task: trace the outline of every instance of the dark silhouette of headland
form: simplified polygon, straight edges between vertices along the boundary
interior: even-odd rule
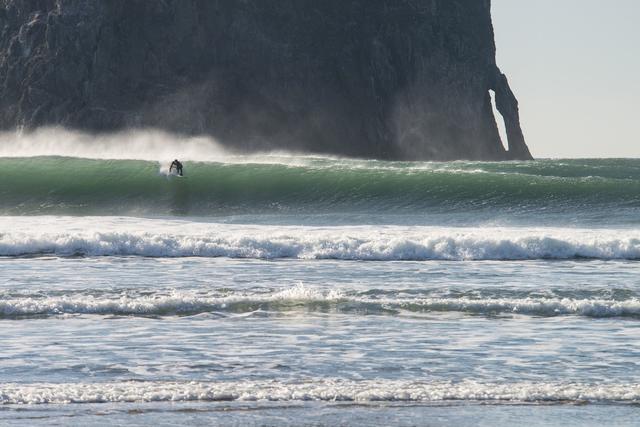
[[[281,149],[385,159],[436,160],[470,159],[487,160],[531,159],[520,126],[517,100],[496,63],[490,0],[169,0],[157,1],[135,0],[0,0],[0,128],[7,130],[57,126],[96,132],[109,132],[131,128],[157,128],[177,133],[210,135],[231,148],[247,151]],[[491,104],[490,91],[495,92],[496,104],[505,121],[508,149],[503,147]]]

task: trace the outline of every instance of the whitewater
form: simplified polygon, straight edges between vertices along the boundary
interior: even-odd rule
[[[431,260],[465,261],[477,260],[580,259],[578,258],[640,260],[640,230],[616,229],[603,229],[504,227],[447,228],[428,226],[335,226],[328,227],[224,224],[178,220],[138,219],[115,217],[87,218],[41,216],[35,226],[32,218],[6,216],[0,218],[0,227],[7,231],[0,234],[0,256],[52,255],[65,256],[213,257],[275,259],[281,258],[363,260],[376,261]]]
[[[179,136],[144,130],[99,136],[45,128],[38,132],[0,135],[0,425],[14,425],[352,425],[511,425],[524,422],[531,425],[636,425],[640,393],[640,159],[547,159],[530,162],[393,162],[280,152],[245,154],[230,151],[211,138]],[[185,178],[171,177],[167,165],[177,156],[185,165]]]

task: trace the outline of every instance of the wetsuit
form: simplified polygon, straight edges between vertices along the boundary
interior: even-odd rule
[[[174,160],[171,165],[170,168],[170,172],[172,172],[175,167],[175,169],[178,175],[183,176],[183,167],[182,163],[177,160]]]

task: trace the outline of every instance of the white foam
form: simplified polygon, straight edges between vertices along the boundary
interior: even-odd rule
[[[328,302],[340,300],[343,296],[338,290],[324,292],[301,285],[269,293],[253,294],[241,293],[225,296],[204,296],[188,292],[173,291],[169,294],[141,295],[126,294],[120,295],[112,295],[104,294],[100,296],[84,295],[67,295],[47,297],[38,296],[4,297],[0,298],[0,314],[6,316],[20,316],[50,314],[110,314],[143,315],[171,313],[196,313],[227,309],[231,304],[250,303],[262,304],[267,303],[285,302],[289,303],[319,301]]]
[[[598,384],[521,382],[508,384],[489,384],[471,381],[455,383],[449,382],[389,381],[348,381],[327,379],[318,381],[295,383],[284,383],[276,381],[258,382],[245,381],[239,382],[125,382],[84,384],[80,383],[54,384],[50,383],[32,384],[1,384],[0,389],[0,404],[60,404],[148,402],[233,401],[337,401],[366,403],[383,401],[412,402],[478,401],[485,402],[603,402],[634,403],[640,401],[640,384]]]
[[[573,315],[601,318],[607,317],[640,316],[640,299],[632,298],[622,301],[606,299],[537,298],[437,298],[421,297],[409,298],[379,297],[372,295],[349,294],[339,289],[324,291],[300,284],[295,287],[257,293],[236,292],[225,296],[179,291],[139,295],[131,293],[102,293],[98,296],[83,294],[74,294],[50,296],[34,295],[0,295],[0,317],[62,314],[133,315],[194,314],[214,311],[237,310],[251,311],[262,305],[269,304],[271,310],[294,310],[302,305],[307,306],[314,303],[329,303],[337,307],[341,304],[350,308],[361,306],[371,311],[386,310],[417,312],[459,312],[480,314],[507,313],[544,316]]]
[[[634,298],[622,301],[598,299],[544,298],[484,298],[480,299],[462,298],[428,298],[399,302],[399,307],[411,306],[412,310],[421,309],[427,311],[449,311],[468,312],[481,314],[496,313],[508,313],[549,316],[562,315],[578,315],[588,317],[605,317],[640,316],[640,299]]]
[[[335,227],[236,225],[179,221],[105,217],[93,218],[81,217],[0,217],[0,256],[11,256],[50,254],[60,255],[176,257],[217,257],[271,259],[277,258],[397,261],[412,260],[515,260],[592,258],[610,260],[621,259],[640,260],[640,230],[535,228],[499,227],[471,228],[379,226]]]

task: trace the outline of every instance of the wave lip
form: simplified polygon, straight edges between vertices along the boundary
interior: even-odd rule
[[[363,403],[370,402],[415,402],[420,403],[461,401],[523,403],[545,402],[566,403],[584,402],[595,403],[637,403],[640,399],[640,384],[602,384],[521,382],[509,384],[488,384],[472,381],[454,382],[361,381],[328,380],[297,383],[281,383],[276,381],[260,382],[125,382],[82,384],[5,384],[0,387],[0,404],[9,405],[40,404],[66,404],[168,402],[266,401],[271,402],[312,401],[333,401]]]
[[[115,219],[111,224],[108,220],[75,218],[49,221],[42,218],[37,226],[28,221],[20,221],[14,217],[0,218],[0,256],[58,255],[65,256],[219,257],[265,259],[317,259],[387,261],[412,261],[435,260],[457,261],[480,260],[534,260],[538,259],[561,260],[573,259],[640,260],[640,229],[601,230],[546,228],[517,228],[513,227],[461,228],[383,226],[337,227],[248,226],[220,224],[199,224],[176,221]]]

